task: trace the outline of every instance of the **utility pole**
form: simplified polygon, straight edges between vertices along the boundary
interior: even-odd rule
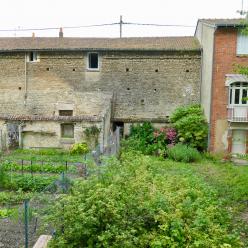
[[[238,13],[242,16],[246,15],[246,20],[248,17],[248,12],[244,10],[244,0],[242,0],[241,9],[242,10],[238,10],[237,13]]]
[[[120,38],[122,38],[122,25],[123,23],[122,18],[122,14],[120,17],[120,24],[119,22],[120,26]]]

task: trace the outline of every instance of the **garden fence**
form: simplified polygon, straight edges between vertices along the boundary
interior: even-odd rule
[[[118,127],[115,132],[108,137],[108,144],[102,155],[100,151],[100,146],[98,146],[90,153],[83,156],[81,162],[58,161],[51,161],[21,160],[1,160],[1,165],[6,167],[10,176],[10,185],[15,185],[14,181],[18,178],[24,178],[27,185],[32,188],[33,187],[37,188],[38,194],[37,192],[31,193],[32,195],[21,204],[14,206],[16,210],[11,217],[0,218],[0,248],[2,246],[6,248],[32,247],[38,238],[40,234],[53,234],[55,231],[52,226],[48,224],[44,225],[44,223],[49,223],[45,218],[53,206],[61,195],[62,194],[66,194],[69,190],[73,180],[80,177],[87,179],[90,175],[100,173],[101,168],[104,169],[101,159],[101,155],[110,156],[114,155],[118,156],[120,147],[120,130]],[[44,189],[43,185],[45,178],[52,178],[51,182]],[[3,206],[10,211],[13,209],[13,205]],[[93,162],[97,167],[87,165]]]
[[[107,145],[104,150],[104,155],[109,156],[118,156],[120,151],[120,140],[121,134],[120,129],[122,128],[118,127],[117,127],[115,131],[109,135],[107,141]]]

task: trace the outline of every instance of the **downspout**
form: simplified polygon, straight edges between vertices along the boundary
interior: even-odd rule
[[[213,106],[212,101],[213,103],[212,95],[213,97],[213,83],[214,73],[215,57],[215,33],[217,29],[217,27],[215,24],[214,28],[213,37],[213,43],[212,60],[212,69],[211,82],[211,86],[210,103],[210,111],[209,115],[210,114],[209,124],[208,141],[208,149],[210,152],[211,142],[211,138],[212,130],[211,132],[212,126],[212,112],[213,112],[212,110]]]
[[[25,55],[25,68],[24,66],[25,73],[24,71],[25,75],[25,79],[24,92],[25,92],[24,95],[24,106],[26,106],[27,92],[27,54],[25,53],[24,57]]]

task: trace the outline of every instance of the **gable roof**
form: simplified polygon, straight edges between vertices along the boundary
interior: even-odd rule
[[[244,23],[245,19],[244,19],[238,18],[240,19],[199,19],[198,22],[203,22],[201,23],[207,24],[214,27],[240,27],[244,26]]]
[[[0,38],[0,52],[13,51],[28,51],[39,50],[48,51],[53,50],[58,51],[65,50],[131,50],[164,51],[199,51],[200,47],[199,43],[195,37],[161,37],[127,38],[53,38],[30,37],[26,38]]]

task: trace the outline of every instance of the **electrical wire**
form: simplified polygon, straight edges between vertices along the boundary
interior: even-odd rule
[[[111,23],[97,24],[89,25],[71,26],[66,26],[62,28],[65,29],[77,29],[84,28],[99,27],[108,26],[121,25],[119,24],[126,25],[147,26],[166,27],[180,27],[191,28],[195,28],[195,26],[188,25],[170,24],[163,24],[145,23],[141,23],[123,22],[118,22],[116,23]],[[0,32],[17,32],[36,31],[57,30],[61,29],[59,28],[61,27],[45,27],[43,28],[26,28],[8,29],[0,29]]]
[[[123,24],[132,25],[148,26],[152,26],[163,27],[187,27],[192,28],[194,27],[195,29],[195,26],[189,25],[171,24],[173,25],[169,24],[158,24],[142,23],[135,23],[127,22],[123,22]]]
[[[0,32],[14,32],[31,31],[37,31],[54,30],[58,30],[61,28],[59,27],[48,27],[44,28],[26,28],[20,29],[22,28],[14,29],[0,29]],[[89,25],[73,26],[66,26],[62,28],[65,29],[70,29],[85,28],[96,27],[107,26],[116,25],[118,24],[119,26],[119,23],[110,23],[108,24],[101,24]]]

